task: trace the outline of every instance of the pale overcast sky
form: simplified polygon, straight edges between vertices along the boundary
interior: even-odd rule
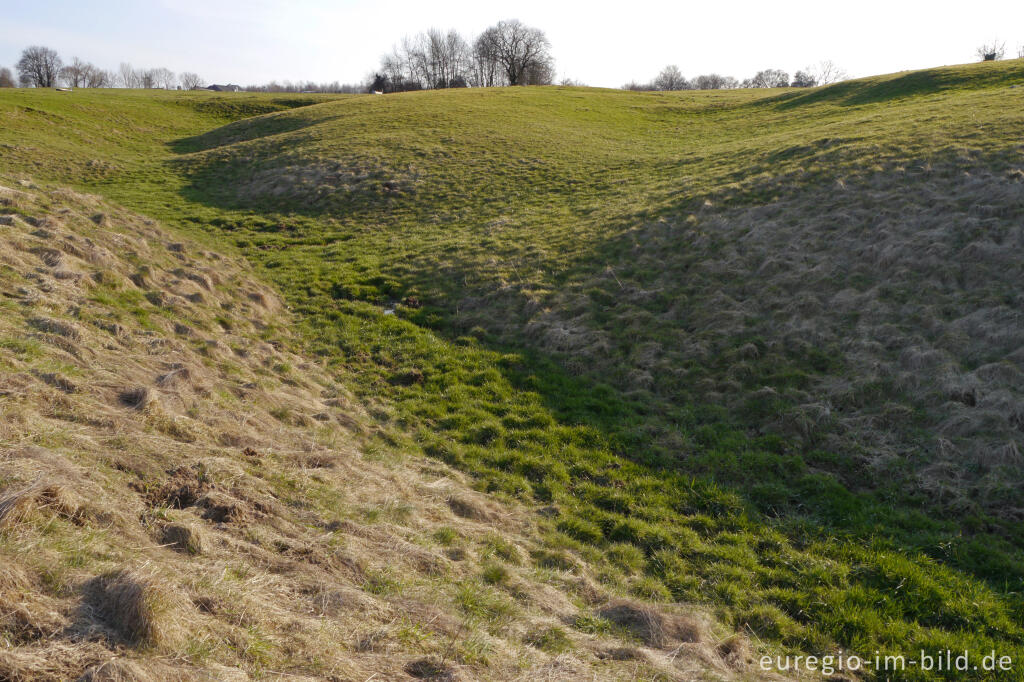
[[[403,36],[431,28],[456,28],[469,38],[499,19],[515,18],[546,31],[553,47],[559,78],[568,77],[596,86],[617,87],[630,80],[649,80],[666,64],[677,64],[688,78],[709,71],[744,78],[763,68],[779,68],[791,72],[829,58],[854,77],[973,61],[976,46],[994,39],[1006,42],[1008,56],[1015,56],[1024,39],[1024,1],[1000,0],[973,3],[937,1],[866,0],[838,3],[805,0],[680,2],[637,0],[615,3],[523,0],[505,5],[469,1],[265,0],[153,0],[146,2],[104,0],[0,0],[0,66],[13,66],[25,45],[40,44],[55,48],[68,61],[73,55],[112,70],[125,60],[139,67],[164,66],[174,71],[198,71],[208,82],[250,84],[277,79],[358,82],[376,67],[380,56]]]

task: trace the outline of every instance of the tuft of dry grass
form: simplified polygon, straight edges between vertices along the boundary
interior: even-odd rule
[[[168,648],[180,642],[183,636],[183,606],[177,591],[152,569],[141,568],[137,569],[125,569],[100,576],[91,581],[85,592],[87,601],[104,622],[128,644],[148,648]]]
[[[187,367],[179,366],[164,374],[160,375],[157,379],[157,385],[165,389],[175,388],[180,386],[189,385],[192,381],[192,373]]]
[[[492,520],[494,515],[484,504],[469,497],[462,495],[453,495],[447,499],[447,504],[454,514],[463,518],[484,522]]]
[[[197,526],[191,524],[173,523],[165,526],[161,529],[160,538],[160,543],[169,546],[180,552],[193,556],[203,554],[206,549],[206,540],[203,531]]]
[[[112,660],[90,667],[76,682],[149,682],[157,680],[148,673],[136,662],[121,658],[116,658]]]
[[[410,676],[417,679],[444,681],[453,681],[458,679],[454,669],[445,663],[431,658],[422,658],[410,662],[404,667],[404,671]]]
[[[69,322],[45,317],[33,317],[28,320],[29,325],[38,330],[46,333],[55,334],[73,341],[80,341],[82,337],[81,330],[75,325]]]
[[[38,510],[49,510],[65,518],[74,519],[80,515],[82,508],[80,500],[70,489],[61,484],[37,482],[25,488],[7,493],[0,497],[0,529],[15,525],[23,520],[32,512]]]
[[[716,652],[727,665],[733,669],[742,670],[752,663],[751,656],[752,658],[750,643],[748,639],[742,635],[737,633],[728,637],[716,645]]]
[[[123,390],[119,393],[118,398],[122,405],[135,409],[142,409],[155,400],[150,389],[144,386],[135,386]]]
[[[615,600],[598,611],[600,616],[632,633],[647,645],[656,648],[664,648],[673,643],[694,643],[702,641],[707,636],[703,626],[700,622],[678,614],[667,614],[650,605],[626,600]]]

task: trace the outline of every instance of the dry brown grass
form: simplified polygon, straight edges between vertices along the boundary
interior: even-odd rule
[[[463,494],[464,495],[453,495],[447,499],[447,504],[454,514],[460,517],[477,521],[485,522],[493,519],[494,515],[493,511],[483,502]]]
[[[15,525],[23,520],[34,511],[48,511],[70,519],[78,518],[82,507],[80,500],[72,491],[63,485],[52,483],[36,482],[28,487],[7,493],[0,497],[0,529]]]
[[[623,233],[616,246],[629,252],[628,264],[557,291],[538,305],[521,301],[530,319],[468,320],[464,324],[507,325],[511,335],[526,334],[544,349],[569,354],[566,364],[582,373],[596,372],[626,391],[654,391],[680,404],[692,400],[722,405],[741,415],[746,404],[777,398],[787,405],[783,411],[751,419],[743,425],[757,432],[777,432],[806,449],[820,447],[871,460],[869,469],[896,457],[948,464],[956,482],[932,476],[940,469],[922,468],[908,484],[950,500],[954,508],[980,504],[996,514],[1018,515],[1019,510],[1007,501],[1021,499],[1024,462],[1015,453],[1024,451],[1024,349],[1024,321],[1018,289],[1023,278],[1024,206],[1019,176],[966,167],[935,167],[919,170],[896,169],[851,180],[835,191],[815,185],[795,192],[780,179],[763,180],[763,193],[775,195],[771,201],[729,209],[710,206]],[[760,361],[809,374],[807,385],[751,386],[752,365]],[[808,351],[827,352],[837,365],[823,372],[796,358]],[[588,291],[606,291],[615,304],[597,315]],[[671,433],[660,444],[672,451]],[[922,432],[934,434],[922,444]]]
[[[79,678],[78,682],[155,682],[155,678],[146,672],[138,663],[125,659],[114,659],[91,667]]]
[[[85,596],[88,603],[98,616],[127,643],[138,646],[169,649],[181,641],[184,635],[184,608],[180,597],[167,580],[150,569],[126,569],[97,577],[86,587]]]
[[[163,545],[172,547],[181,552],[191,555],[200,555],[205,551],[207,543],[204,532],[198,526],[191,524],[172,523],[162,527],[160,534],[160,541]]]
[[[702,623],[679,614],[667,614],[653,606],[626,600],[616,600],[597,611],[600,616],[625,629],[640,639],[649,647],[664,648],[674,643],[693,643],[703,641],[708,635]]]

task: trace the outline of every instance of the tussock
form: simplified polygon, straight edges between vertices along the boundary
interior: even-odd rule
[[[203,554],[206,548],[206,542],[203,531],[196,526],[188,524],[172,523],[165,526],[160,530],[160,543],[188,555],[198,555]]]
[[[155,678],[145,671],[138,663],[125,659],[114,659],[107,662],[90,667],[76,682],[157,682]]]
[[[18,592],[29,589],[31,583],[25,569],[14,561],[5,556],[4,560],[0,568],[0,596],[6,596]]]
[[[144,569],[126,569],[97,577],[87,587],[85,593],[89,604],[101,619],[128,644],[145,647],[168,647],[180,641],[182,634],[182,605],[175,588],[153,571]]]
[[[121,404],[127,407],[140,410],[146,407],[154,401],[154,397],[148,387],[142,386],[136,386],[124,389],[119,393],[118,398]]]
[[[33,317],[28,320],[28,324],[38,330],[43,332],[57,335],[73,341],[80,341],[82,336],[80,329],[75,325],[69,322],[45,317]]]
[[[613,647],[600,650],[596,653],[599,658],[621,661],[636,661],[649,662],[650,659],[644,651],[635,647]]]
[[[32,512],[38,510],[48,510],[61,516],[72,519],[78,518],[81,511],[81,505],[76,495],[63,485],[52,483],[35,483],[21,490],[9,492],[0,497],[0,530],[20,523]]]
[[[202,514],[204,519],[218,523],[240,523],[247,520],[249,513],[243,504],[232,496],[220,492],[214,491],[206,494],[195,503],[204,510]]]
[[[466,496],[453,496],[447,498],[447,504],[454,514],[461,517],[478,521],[489,521],[493,519],[493,513],[484,505]]]
[[[47,372],[36,375],[45,383],[66,393],[75,393],[78,389],[77,385],[69,379],[57,373]]]
[[[64,254],[60,251],[56,249],[40,247],[32,250],[32,252],[40,258],[47,267],[55,268],[63,264],[64,260]]]
[[[739,634],[735,634],[720,642],[716,647],[716,652],[729,666],[740,671],[752,663],[749,639]]]
[[[450,666],[440,661],[428,658],[423,658],[408,663],[404,668],[405,672],[414,678],[418,679],[444,681],[453,681],[458,679],[454,669]]]
[[[702,625],[697,621],[678,614],[666,614],[652,606],[624,600],[617,600],[598,610],[600,616],[624,628],[642,640],[646,645],[657,648],[664,648],[673,642],[692,643],[702,641],[704,634]]]
[[[167,373],[159,376],[156,384],[162,388],[173,388],[188,385],[192,382],[192,373],[188,368],[183,366],[173,369]]]
[[[160,488],[149,495],[150,504],[167,506],[179,509],[194,505],[211,487],[210,483],[205,474],[199,471],[198,467],[181,466],[171,472],[170,478],[165,481]]]

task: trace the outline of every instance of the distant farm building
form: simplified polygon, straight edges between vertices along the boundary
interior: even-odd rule
[[[207,87],[206,89],[211,91],[220,92],[241,92],[241,87],[237,85],[232,84],[222,85],[215,84]]]

